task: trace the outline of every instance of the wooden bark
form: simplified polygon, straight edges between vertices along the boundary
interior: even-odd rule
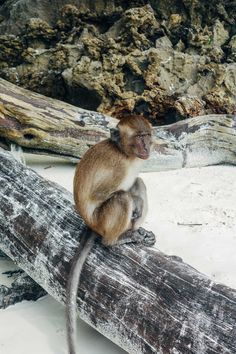
[[[118,123],[116,119],[107,116],[102,113],[87,111],[60,101],[43,96],[18,87],[0,78],[0,147],[9,148],[9,142],[13,142],[21,146],[24,151],[58,155],[74,161],[78,160],[90,146],[109,136],[109,128],[113,127]],[[143,167],[145,171],[157,171],[185,167],[204,166],[225,163],[236,164],[236,117],[222,114],[195,117],[171,125],[154,128],[154,144],[152,156]]]
[[[106,248],[97,241],[84,265],[78,297],[79,315],[88,323],[130,353],[140,354],[159,353],[236,354],[236,291],[214,282],[177,258],[168,256],[155,249],[137,245],[125,245],[118,247]],[[0,149],[0,249],[10,257],[48,292],[56,299],[63,303],[65,302],[65,286],[72,258],[84,232],[84,224],[80,217],[73,209],[72,196],[61,187],[45,180],[15,160],[10,153]]]
[[[9,287],[2,285],[0,287],[0,309],[4,309],[9,306],[24,300],[36,300],[42,296],[46,295],[46,291],[39,285],[34,281],[22,270],[17,276],[16,278]],[[11,272],[9,272],[9,276],[12,276]]]
[[[11,305],[18,303],[24,300],[32,300],[34,301],[47,294],[45,290],[31,278],[21,269],[20,270],[12,260],[12,265],[11,270],[6,271],[2,273],[4,275],[12,279],[10,286],[0,285],[0,309],[4,309]],[[0,261],[4,260],[11,261],[11,259],[4,253],[0,249]]]

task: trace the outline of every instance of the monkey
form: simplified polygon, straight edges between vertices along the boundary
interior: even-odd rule
[[[114,129],[110,130],[110,138],[97,143],[88,150],[77,165],[74,177],[74,194],[75,208],[87,225],[87,230],[83,236],[78,249],[74,257],[68,279],[67,290],[67,338],[69,354],[76,354],[75,343],[76,319],[76,308],[77,290],[79,285],[81,270],[86,259],[97,237],[100,236],[102,243],[106,246],[116,246],[125,243],[142,241],[143,236],[141,230],[139,236],[134,237],[131,232],[140,228],[147,214],[147,198],[146,187],[143,181],[138,175],[142,167],[143,161],[149,158],[152,142],[152,126],[143,116],[135,115],[122,118]],[[150,239],[148,245],[153,245],[156,239]]]

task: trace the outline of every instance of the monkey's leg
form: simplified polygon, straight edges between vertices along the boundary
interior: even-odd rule
[[[117,242],[116,245],[119,245],[127,243],[139,243],[143,244],[147,246],[153,246],[155,243],[155,235],[151,232],[149,232],[140,227],[145,219],[147,212],[147,198],[146,187],[142,179],[138,177],[129,191],[133,199],[133,211],[131,220],[132,224],[132,230],[129,230],[122,235]]]
[[[133,211],[135,208],[134,203],[134,199],[130,192],[119,191],[113,195],[110,199],[105,202],[95,211],[94,216],[94,221],[93,228],[96,232],[102,236],[102,240],[103,244],[111,246],[112,245],[120,245],[126,243],[139,243],[143,244],[147,246],[152,246],[155,242],[155,237],[152,232],[148,232],[141,228],[138,228],[138,230],[133,230],[133,225],[134,221],[132,219]],[[144,185],[145,191],[145,197],[146,195],[146,189],[144,184],[141,179],[141,183],[139,180],[133,189],[133,193],[135,193],[134,189],[138,191],[137,186],[140,182],[143,189]],[[139,219],[143,218],[143,214],[142,214]]]
[[[142,216],[143,208],[143,199],[137,196],[132,196],[133,200],[134,209],[133,210],[131,219],[135,221]]]
[[[111,198],[103,203],[100,207],[95,210],[93,217],[93,223],[92,227],[96,232],[102,236],[102,242],[106,245],[114,245],[117,241],[120,235],[124,233],[128,230],[132,228],[132,223],[131,221],[133,209],[133,199],[130,192],[119,191],[114,193]]]
[[[132,226],[133,230],[136,230],[142,225],[147,213],[148,206],[147,199],[146,187],[143,181],[139,176],[135,181],[133,185],[130,189],[129,191],[132,195],[134,204],[133,215],[132,220],[133,218],[133,224]]]

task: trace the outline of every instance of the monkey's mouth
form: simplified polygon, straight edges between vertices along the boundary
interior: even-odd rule
[[[149,153],[139,153],[137,156],[141,159],[145,160],[149,158]]]

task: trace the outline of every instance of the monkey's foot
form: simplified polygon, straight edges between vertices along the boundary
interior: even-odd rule
[[[154,233],[150,231],[147,231],[141,227],[137,230],[130,230],[124,233],[119,239],[115,245],[115,246],[130,243],[136,243],[144,245],[149,247],[154,245],[156,240]]]
[[[156,241],[156,237],[154,233],[152,231],[148,231],[141,227],[135,232],[139,232],[140,236],[141,234],[142,240],[142,244],[146,246],[150,246],[150,247],[154,245]]]
[[[156,241],[156,237],[152,231],[148,231],[141,227],[139,229],[134,232],[140,233],[139,234],[141,239],[141,243],[145,246],[149,247],[154,246]]]

